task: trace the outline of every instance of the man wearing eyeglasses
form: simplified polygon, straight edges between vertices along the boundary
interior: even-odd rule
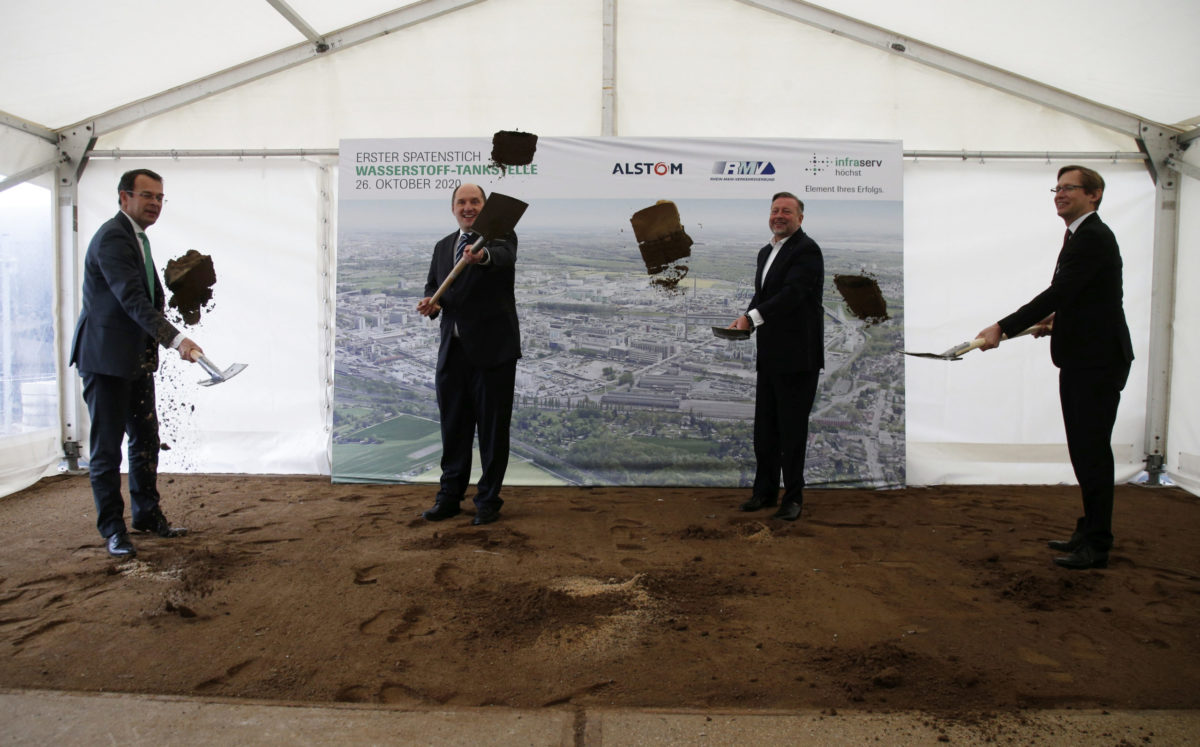
[[[1049,541],[1050,548],[1067,554],[1054,558],[1054,563],[1069,569],[1105,568],[1113,542],[1112,519],[1115,478],[1111,439],[1120,397],[1134,357],[1130,335],[1123,310],[1122,261],[1114,234],[1096,213],[1106,184],[1096,171],[1072,164],[1059,170],[1054,202],[1058,214],[1068,228],[1050,286],[1027,304],[976,335],[985,339],[983,351],[998,346],[1002,335],[1012,336],[1038,322],[1050,327],[1052,361],[1060,370],[1059,392],[1069,454],[1081,490],[1084,513],[1069,540]]]
[[[102,225],[91,240],[85,257],[81,313],[75,330],[70,363],[75,364],[84,382],[83,395],[90,415],[89,470],[100,535],[106,538],[108,554],[121,559],[137,555],[125,525],[120,475],[122,438],[128,434],[129,480],[132,526],[136,530],[167,538],[181,536],[187,530],[170,526],[162,511],[156,485],[159,442],[154,379],[158,364],[157,345],[175,348],[186,362],[203,351],[164,317],[164,290],[155,271],[146,230],[157,221],[164,202],[162,177],[147,168],[125,172],[118,184],[119,213]]]

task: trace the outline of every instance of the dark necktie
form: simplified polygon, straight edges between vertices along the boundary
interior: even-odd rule
[[[456,249],[455,260],[456,265],[461,260],[465,247],[471,243],[473,234],[468,232],[461,235]]]
[[[154,276],[155,272],[149,244],[148,238],[144,232],[138,232],[143,248],[144,260],[149,296],[152,303],[154,303],[155,291]]]
[[[1060,251],[1060,255],[1055,267],[1054,276],[1057,276],[1061,266],[1061,252],[1065,252],[1068,243],[1073,233],[1068,229],[1065,233],[1062,248]]]

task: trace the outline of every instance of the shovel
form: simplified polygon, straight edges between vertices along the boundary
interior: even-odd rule
[[[222,372],[218,367],[203,354],[193,350],[190,357],[202,367],[211,378],[197,382],[202,386],[210,386],[224,382],[236,375],[246,368],[248,364],[240,363],[234,363]]]
[[[930,353],[917,353],[905,351],[905,354],[916,357],[954,361],[961,360],[961,356],[982,346],[986,340],[981,337],[970,341],[961,343],[940,354]],[[1013,339],[1039,331],[1044,325],[1036,324],[1013,336]],[[1011,339],[1006,335],[1002,335],[1001,340]]]
[[[464,269],[467,265],[466,251],[475,252],[491,239],[500,236],[513,230],[527,208],[528,204],[515,198],[494,192],[487,200],[475,220],[470,230],[480,235],[476,242],[464,250],[464,256],[456,264],[440,286],[430,299],[430,306],[434,305]]]
[[[744,330],[732,328],[716,326],[712,326],[713,334],[718,338],[730,340],[745,340],[750,338],[752,330]]]

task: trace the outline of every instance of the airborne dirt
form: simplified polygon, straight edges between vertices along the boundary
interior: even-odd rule
[[[419,707],[516,706],[921,710],[961,721],[1037,708],[1195,709],[1200,706],[1200,513],[1195,498],[1179,490],[1117,487],[1116,544],[1108,570],[1071,573],[1054,566],[1045,543],[1072,528],[1078,501],[1075,487],[1008,486],[809,491],[802,519],[793,524],[735,510],[747,490],[673,488],[506,488],[501,521],[482,528],[470,526],[470,511],[435,525],[417,516],[434,498],[431,486],[333,485],[319,477],[170,475],[159,478],[165,513],[192,533],[172,541],[135,533],[138,559],[120,563],[108,558],[96,530],[87,477],[53,477],[0,501],[0,688],[114,691],[309,702],[357,702]]]
[[[693,241],[684,230],[676,204],[668,200],[659,200],[653,205],[635,212],[630,220],[647,271],[652,277],[651,283],[659,289],[671,293],[676,292],[678,284],[686,277],[689,267],[681,261],[691,256]]]
[[[202,309],[211,309],[212,287],[216,282],[215,271],[211,257],[193,249],[176,259],[169,259],[164,272],[166,284],[172,295],[169,301],[169,307],[176,310],[187,325],[194,325],[199,323]]]
[[[835,274],[834,284],[853,315],[868,322],[868,326],[885,321],[890,318],[886,310],[886,302],[876,280],[870,276]]]
[[[500,168],[507,174],[507,166],[518,166],[532,163],[536,149],[538,138],[536,134],[517,131],[497,131],[493,136],[492,144],[491,159],[492,164]]]

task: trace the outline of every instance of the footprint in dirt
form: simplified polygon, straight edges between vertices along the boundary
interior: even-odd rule
[[[629,519],[616,519],[610,528],[610,532],[615,546],[618,550],[640,552],[647,551],[643,543],[648,536],[645,523]]]
[[[450,563],[443,563],[434,571],[434,580],[438,587],[445,589],[457,591],[463,588],[463,581],[466,577],[462,569],[455,565]]]
[[[1104,660],[1107,656],[1099,650],[1096,642],[1092,637],[1077,631],[1070,631],[1063,635],[1060,639],[1074,658],[1088,660]]]
[[[347,685],[338,690],[334,697],[336,702],[361,703],[382,703],[391,705],[418,706],[441,704],[449,700],[453,695],[442,698],[435,698],[416,689],[399,683],[386,682],[378,687],[363,685]]]
[[[403,610],[392,608],[382,610],[359,625],[359,631],[365,635],[378,636],[384,636],[388,643],[393,643],[398,641],[425,617],[425,609],[420,606],[411,606]]]
[[[341,532],[345,519],[342,515],[335,514],[314,519],[311,523],[311,527],[318,532]]]
[[[234,684],[241,674],[259,660],[256,658],[250,658],[228,668],[223,675],[206,680],[196,685],[194,689],[198,691],[204,691],[213,689],[225,685]],[[248,672],[247,677],[250,676]]]
[[[370,565],[360,568],[354,569],[354,576],[353,583],[357,585],[367,585],[377,583],[378,579],[376,569],[380,568],[380,565]]]

